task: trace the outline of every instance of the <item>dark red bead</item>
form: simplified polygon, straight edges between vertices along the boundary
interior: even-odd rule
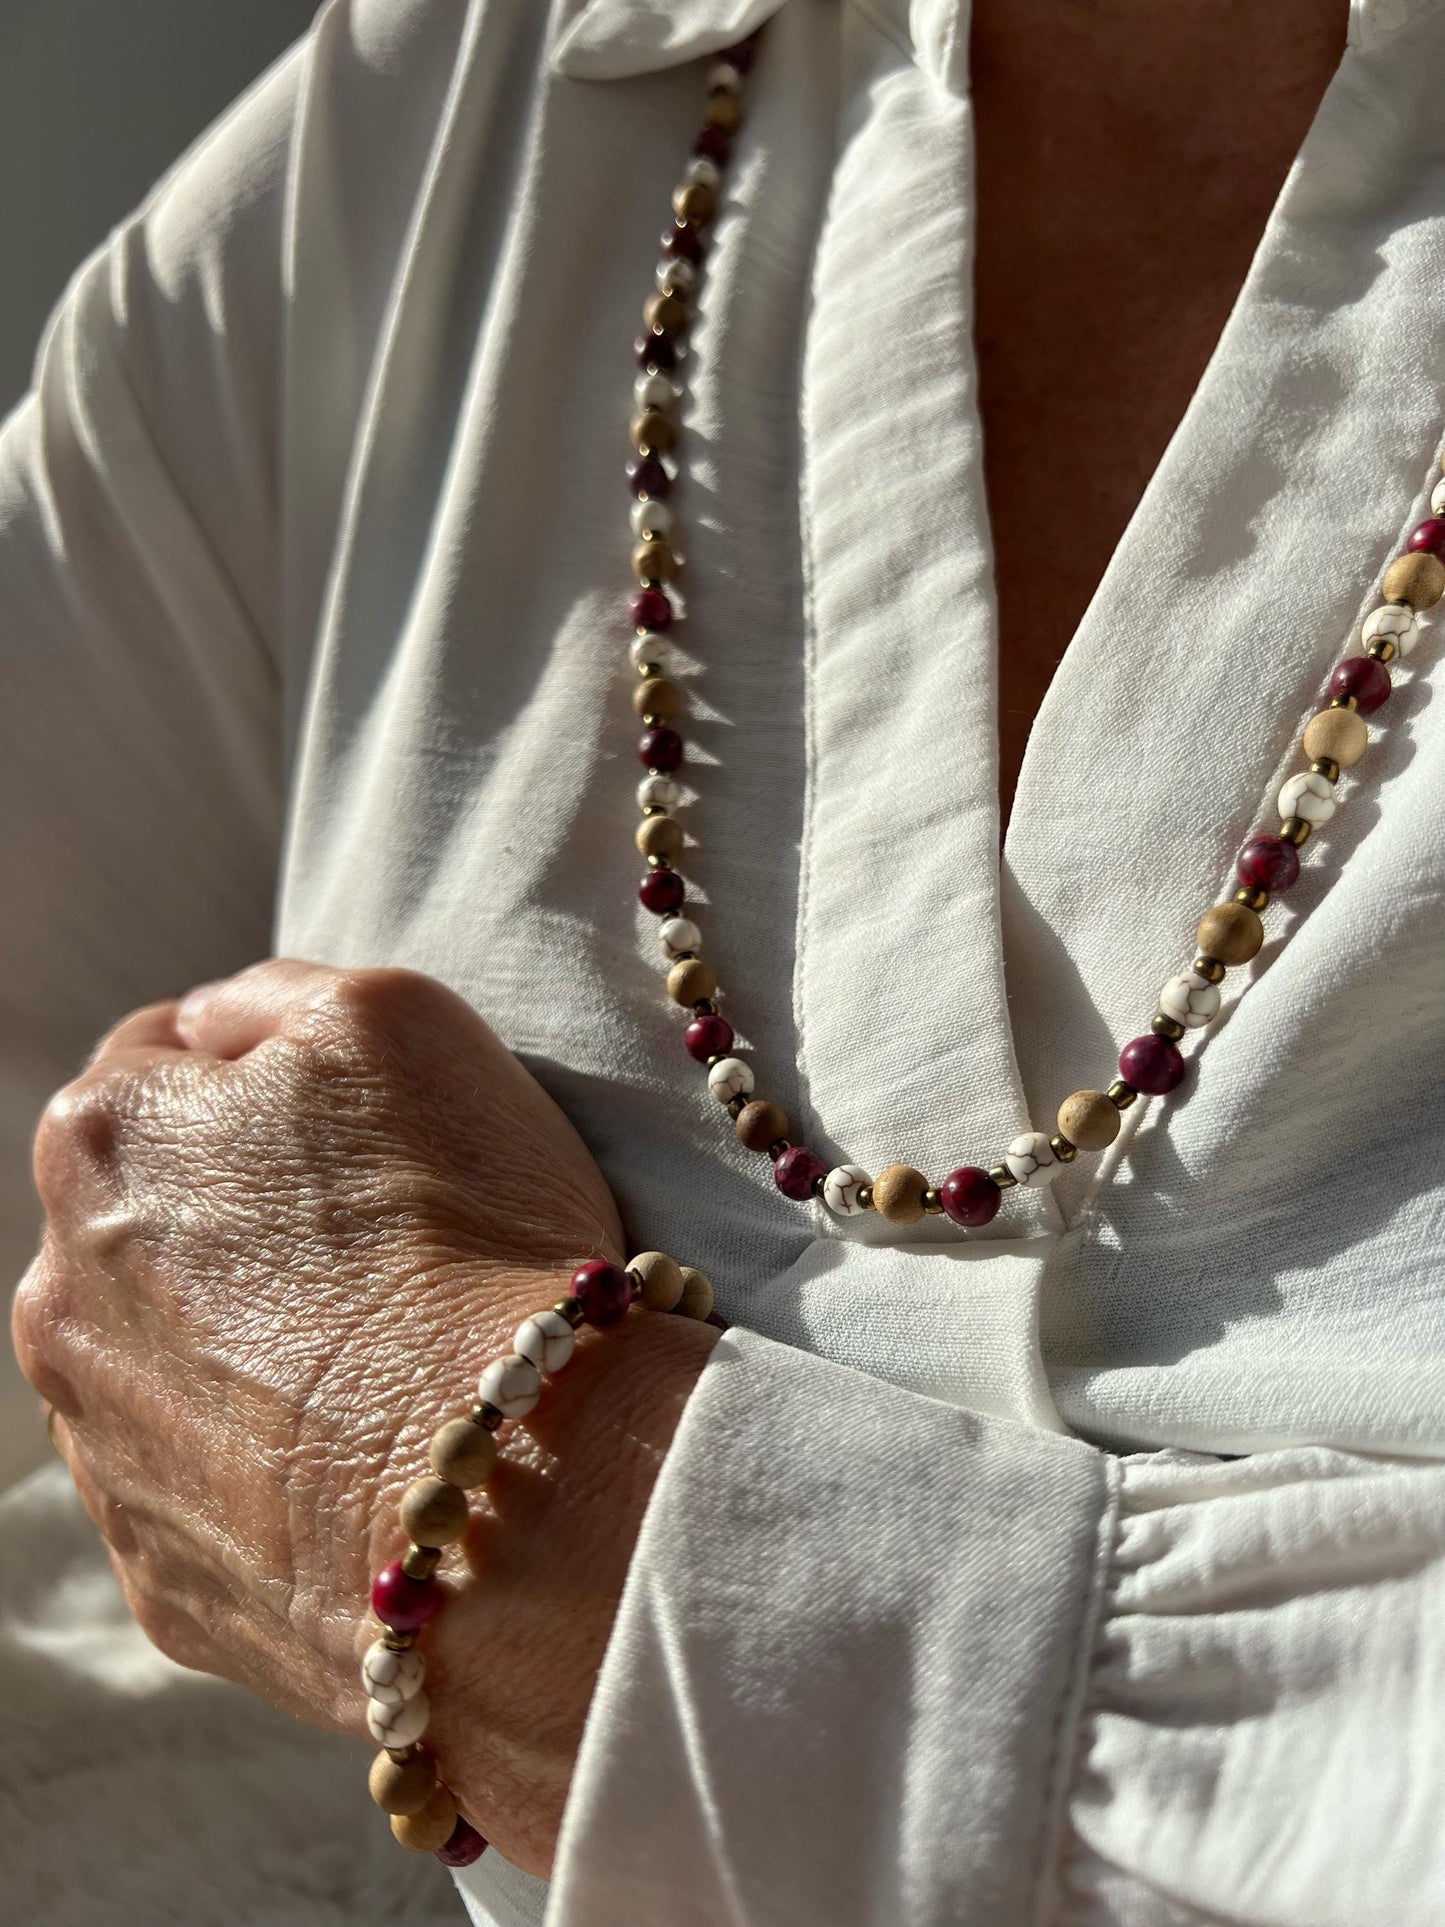
[[[992,1220],[999,1208],[1002,1196],[999,1185],[980,1167],[961,1167],[949,1173],[939,1186],[939,1198],[944,1211],[954,1222],[967,1227],[981,1226]]]
[[[1328,692],[1331,697],[1343,698],[1353,696],[1356,700],[1357,714],[1367,715],[1379,708],[1389,697],[1392,687],[1390,675],[1384,664],[1370,656],[1346,658],[1335,667],[1329,679]]]
[[[599,1329],[615,1326],[623,1319],[632,1301],[632,1282],[623,1268],[595,1259],[582,1264],[572,1276],[570,1294],[578,1300],[587,1323]]]
[[[1243,885],[1273,893],[1287,891],[1298,878],[1299,860],[1296,848],[1284,838],[1277,835],[1261,834],[1250,838],[1240,850],[1236,864],[1236,874]]]
[[[687,1025],[684,1036],[687,1051],[697,1061],[705,1063],[713,1056],[725,1056],[731,1051],[734,1040],[734,1030],[727,1020],[716,1014],[700,1014]]]
[[[815,1183],[826,1177],[829,1167],[821,1157],[804,1147],[791,1147],[778,1157],[773,1167],[776,1186],[785,1196],[798,1201],[805,1201],[813,1195]]]
[[[638,743],[638,759],[646,768],[669,774],[678,768],[683,758],[683,740],[676,731],[663,724],[646,730]]]
[[[626,465],[628,480],[634,494],[640,498],[645,497],[656,500],[664,498],[671,492],[672,479],[663,463],[655,456],[636,457]]]
[[[382,1568],[374,1578],[370,1598],[372,1611],[381,1622],[397,1632],[418,1631],[433,1618],[444,1602],[445,1594],[434,1579],[416,1579],[406,1575],[399,1559]]]
[[[1120,1053],[1118,1064],[1121,1077],[1137,1091],[1151,1095],[1164,1095],[1174,1090],[1185,1076],[1185,1061],[1176,1044],[1168,1038],[1151,1033],[1132,1039]]]
[[[458,1816],[456,1824],[451,1835],[443,1846],[435,1850],[435,1857],[445,1865],[452,1868],[464,1867],[473,1864],[486,1849],[488,1844],[484,1837],[462,1817]]]
[[[721,167],[726,165],[731,153],[731,137],[720,128],[706,127],[698,135],[694,149],[695,153]]]
[[[644,907],[655,914],[667,915],[681,909],[686,893],[684,879],[675,871],[664,866],[649,871],[639,887],[638,896]]]
[[[670,372],[675,368],[677,359],[677,345],[673,337],[649,331],[638,336],[634,343],[634,351],[639,365],[645,369],[651,367],[663,372]]]
[[[1407,549],[1413,552],[1425,552],[1438,556],[1445,555],[1445,518],[1433,517],[1418,525],[1409,538]]]
[[[661,244],[663,254],[670,258],[682,258],[694,263],[700,262],[704,252],[704,242],[700,229],[690,224],[675,224],[662,235]]]
[[[633,597],[630,604],[630,615],[635,627],[646,630],[662,630],[670,627],[673,617],[673,610],[670,600],[662,590],[652,587],[640,589]]]

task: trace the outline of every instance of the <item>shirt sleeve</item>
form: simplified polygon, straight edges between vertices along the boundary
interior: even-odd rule
[[[1445,1864],[1438,1818],[1445,1766],[1439,1695],[1445,1676],[1445,1469],[1319,1449],[1285,1449],[1234,1461],[1172,1451],[1118,1459],[1081,1442],[940,1404],[737,1329],[716,1346],[656,1486],[592,1705],[557,1854],[547,1927],[615,1927],[662,1919],[700,1927],[1177,1927],[1245,1921],[1279,1927],[1423,1927],[1445,1916]]]
[[[73,279],[42,344],[33,389],[0,431],[0,657],[5,737],[0,762],[0,907],[0,1244],[10,1277],[29,1261],[38,1220],[28,1181],[28,1140],[46,1095],[75,1073],[99,1033],[129,1009],[235,968],[268,951],[281,808],[278,678],[275,644],[278,398],[282,349],[284,190],[299,62],[294,54],[265,76],[203,139]],[[11,1476],[45,1448],[7,1349],[0,1398],[0,1475]]]

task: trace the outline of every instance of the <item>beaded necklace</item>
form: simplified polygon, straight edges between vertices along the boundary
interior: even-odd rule
[[[857,1164],[830,1165],[813,1151],[792,1141],[787,1114],[756,1094],[753,1067],[734,1051],[734,1028],[717,1008],[717,978],[701,956],[702,934],[687,914],[687,885],[677,865],[684,843],[678,780],[685,748],[676,724],[683,696],[669,676],[666,634],[676,619],[670,588],[679,571],[671,496],[678,474],[678,371],[732,140],[742,124],[742,96],[759,37],[755,35],[726,52],[708,73],[704,125],[671,203],[673,214],[635,348],[638,365],[628,478],[632,493],[632,663],[639,676],[632,703],[645,728],[636,752],[646,771],[636,793],[642,816],[634,840],[649,867],[637,893],[643,906],[660,917],[669,997],[691,1013],[683,1038],[689,1055],[706,1067],[709,1088],[731,1116],[740,1143],[770,1158],[778,1190],[799,1203],[817,1198],[844,1219],[873,1210],[897,1225],[942,1212],[961,1227],[982,1227],[996,1215],[1006,1189],[1047,1186],[1080,1151],[1101,1152],[1118,1136],[1123,1114],[1141,1096],[1166,1096],[1180,1086],[1188,1068],[1178,1042],[1216,1017],[1225,970],[1251,961],[1265,940],[1261,911],[1299,877],[1299,848],[1336,810],[1335,785],[1370,743],[1365,721],[1392,693],[1388,662],[1409,652],[1419,635],[1419,613],[1445,594],[1445,481],[1435,485],[1431,513],[1384,575],[1381,603],[1362,625],[1361,652],[1338,663],[1328,680],[1328,703],[1306,724],[1301,741],[1308,768],[1290,777],[1279,792],[1279,830],[1251,835],[1237,855],[1234,899],[1209,908],[1197,924],[1193,961],[1164,985],[1149,1030],[1122,1046],[1116,1079],[1105,1089],[1075,1091],[1058,1108],[1055,1131],[1029,1130],[1012,1140],[997,1163],[956,1167],[936,1184],[909,1164],[891,1164],[875,1178]]]

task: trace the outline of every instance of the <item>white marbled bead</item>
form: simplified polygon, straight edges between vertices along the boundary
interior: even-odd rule
[[[639,808],[644,809],[659,807],[666,811],[674,809],[681,800],[681,787],[673,779],[657,773],[647,775],[639,784],[636,794]]]
[[[531,1316],[519,1326],[514,1338],[514,1351],[544,1372],[551,1374],[560,1371],[571,1358],[575,1344],[575,1331],[566,1318],[556,1310],[548,1309]]]
[[[1168,981],[1160,993],[1159,1008],[1163,1014],[1188,1028],[1197,1028],[1206,1024],[1217,1014],[1220,1004],[1220,992],[1216,986],[1192,970],[1186,970]]]
[[[733,1055],[721,1059],[708,1073],[708,1087],[720,1103],[726,1104],[735,1096],[745,1096],[752,1092],[755,1080],[752,1068],[743,1060]]]
[[[663,373],[655,371],[639,376],[634,385],[634,399],[639,410],[658,409],[667,410],[673,407],[678,399],[679,391],[671,380]]]
[[[687,183],[704,185],[715,191],[721,186],[721,172],[716,164],[704,156],[699,156],[692,159],[685,169],[684,178]]]
[[[830,1170],[824,1179],[823,1201],[831,1212],[840,1217],[849,1217],[863,1214],[866,1208],[860,1200],[860,1192],[873,1184],[873,1179],[863,1168],[855,1165],[843,1165]]]
[[[1432,514],[1437,515],[1445,514],[1445,477],[1435,484],[1430,499],[1430,506]]]
[[[701,947],[701,934],[697,926],[686,918],[667,919],[661,926],[659,933],[661,943],[669,955],[674,958],[686,952],[697,953]]]
[[[1420,627],[1419,615],[1405,604],[1384,604],[1375,609],[1366,620],[1361,630],[1361,641],[1366,645],[1375,640],[1386,639],[1393,641],[1402,657],[1409,654],[1418,638]]]
[[[404,1748],[421,1739],[426,1730],[429,1717],[429,1703],[425,1691],[419,1691],[406,1701],[391,1703],[375,1699],[368,1699],[366,1710],[367,1727],[372,1739],[379,1745],[394,1749]]]
[[[1028,1132],[1016,1137],[1008,1147],[1003,1161],[1019,1185],[1039,1187],[1051,1183],[1058,1173],[1059,1167],[1047,1135],[1040,1132]]]
[[[744,77],[740,69],[730,61],[719,61],[710,68],[707,78],[707,91],[737,93],[742,90]]]
[[[698,271],[696,265],[684,258],[666,257],[659,261],[655,273],[655,283],[660,292],[689,295],[696,289],[698,282]]]
[[[1333,785],[1321,772],[1301,772],[1289,778],[1279,793],[1278,806],[1281,817],[1286,820],[1295,816],[1314,825],[1326,823],[1335,813],[1336,801]]]
[[[507,1419],[520,1418],[531,1412],[537,1403],[541,1389],[541,1379],[537,1367],[528,1359],[514,1353],[491,1361],[484,1369],[478,1381],[478,1396],[481,1401],[495,1406]]]
[[[361,1670],[362,1683],[370,1699],[384,1705],[399,1705],[415,1697],[423,1685],[425,1669],[423,1656],[416,1647],[400,1652],[386,1645],[384,1640],[378,1639],[367,1650],[363,1658]]]
[[[671,662],[671,654],[662,637],[654,631],[633,636],[629,644],[629,657],[634,667],[640,669],[645,664],[651,665],[666,673]]]
[[[671,509],[662,501],[651,499],[642,499],[634,502],[629,514],[629,521],[633,533],[639,536],[646,534],[666,535],[673,527],[673,517]]]

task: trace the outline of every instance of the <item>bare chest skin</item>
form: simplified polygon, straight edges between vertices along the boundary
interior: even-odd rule
[[[1000,790],[1006,824],[1029,730],[1051,677],[1198,382],[1235,299],[1274,201],[1344,48],[1344,0],[974,0],[972,49],[979,193],[976,332],[1000,615]]]

